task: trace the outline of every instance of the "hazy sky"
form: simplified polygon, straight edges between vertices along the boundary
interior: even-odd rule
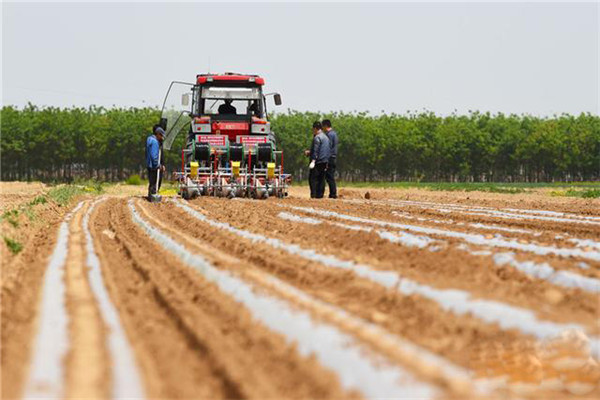
[[[177,4],[155,3],[20,4],[4,2],[2,8],[2,104],[75,105],[136,106],[160,104],[170,80],[192,81],[198,73],[232,71],[262,74],[267,80],[267,90],[281,92],[285,109],[324,111],[336,110],[404,113],[408,110],[428,109],[443,114],[473,110],[538,114],[599,112],[599,3],[418,3],[382,4],[358,3],[305,4]]]

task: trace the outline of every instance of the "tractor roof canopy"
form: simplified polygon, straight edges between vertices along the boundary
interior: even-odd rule
[[[254,85],[258,85],[262,86],[265,82],[264,78],[257,75],[248,75],[232,73],[227,73],[223,74],[201,74],[197,75],[197,84],[199,85],[224,83],[228,84],[237,83],[235,84],[240,85],[248,84],[249,86]]]

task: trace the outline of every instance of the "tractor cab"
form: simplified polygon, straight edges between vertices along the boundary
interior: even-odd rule
[[[264,78],[254,75],[229,74],[219,75],[197,75],[197,84],[192,88],[192,108],[193,112],[192,133],[210,133],[227,136],[230,142],[239,142],[238,137],[250,135],[266,136],[272,141],[270,125],[267,119],[266,97],[263,93]],[[281,104],[280,94],[274,94],[275,105]]]

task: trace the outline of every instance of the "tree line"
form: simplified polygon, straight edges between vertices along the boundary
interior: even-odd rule
[[[271,123],[279,148],[284,149],[284,169],[298,179],[306,179],[308,162],[302,151],[310,146],[312,121],[329,118],[340,137],[338,165],[341,178],[350,181],[483,181],[506,182],[582,181],[600,179],[600,116],[589,114],[542,117],[471,112],[467,115],[438,116],[431,112],[373,115],[366,113],[320,113],[289,111],[271,116]],[[161,114],[154,108],[60,108],[29,105],[21,109],[6,105],[1,111],[1,179],[9,180],[71,181],[76,178],[119,181],[133,174],[145,175],[144,148],[146,138]],[[181,133],[165,157],[167,166],[171,171],[180,168],[180,151],[185,134]]]

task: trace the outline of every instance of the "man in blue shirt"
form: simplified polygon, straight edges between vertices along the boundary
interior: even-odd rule
[[[325,133],[329,139],[330,145],[331,150],[325,177],[329,187],[329,198],[337,198],[337,191],[335,179],[336,163],[337,154],[338,148],[338,136],[336,131],[332,129],[330,120],[326,119],[322,121],[322,126]]]
[[[151,196],[157,193],[160,188],[162,181],[162,176],[159,172],[164,172],[165,168],[162,162],[162,143],[165,136],[165,132],[162,127],[155,125],[153,129],[153,135],[148,136],[146,143],[146,162],[148,173],[149,184],[148,191],[148,199],[151,200]],[[157,179],[158,181],[158,188],[157,185]]]

